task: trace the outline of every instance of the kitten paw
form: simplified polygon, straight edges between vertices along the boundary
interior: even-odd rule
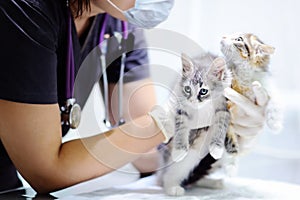
[[[282,127],[282,124],[279,120],[269,119],[268,118],[267,123],[268,127],[272,130],[276,132],[277,132],[281,131]]]
[[[210,144],[209,151],[210,153],[213,158],[216,159],[216,160],[221,158],[223,154],[224,150],[223,148],[217,145],[212,144],[211,146]]]
[[[182,161],[186,156],[188,153],[188,151],[184,149],[173,149],[171,153],[172,159],[173,161],[178,162]]]
[[[179,186],[172,186],[174,187],[166,188],[165,190],[166,194],[172,196],[183,196],[185,192],[185,189],[183,187]]]
[[[281,108],[277,106],[276,106],[274,102],[270,102],[266,111],[266,123],[269,128],[276,133],[280,132],[282,130],[283,126],[283,112]]]
[[[236,136],[231,136],[227,135],[225,139],[225,148],[227,152],[228,153],[232,155],[236,155],[239,151],[239,147]]]

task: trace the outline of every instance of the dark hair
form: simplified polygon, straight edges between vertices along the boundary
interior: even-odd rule
[[[90,0],[70,0],[70,4],[74,5],[75,9],[76,8],[78,9],[74,11],[75,15],[75,17],[80,17],[84,11],[90,11],[91,7],[90,9]]]

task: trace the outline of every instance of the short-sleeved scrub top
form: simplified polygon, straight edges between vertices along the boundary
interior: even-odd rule
[[[76,74],[79,70],[81,65],[89,54],[99,43],[99,37],[103,22],[106,14],[101,14],[90,18],[91,22],[88,29],[78,37],[72,18],[72,32],[68,33],[68,8],[65,0],[0,0],[0,99],[23,103],[38,104],[51,104],[56,103],[63,104],[65,100],[66,59],[67,55],[67,42],[68,34],[72,35]],[[134,50],[127,52],[125,70],[126,82],[138,80],[145,78],[149,76],[149,70],[147,66],[148,60],[145,42],[143,32],[137,31],[133,26],[129,25],[128,30],[132,32],[135,37],[134,44]],[[16,174],[16,170],[0,140],[0,191],[15,188],[22,185]],[[115,83],[119,81],[120,67],[120,59],[115,59],[107,69],[109,83]],[[116,31],[122,31],[121,21],[109,16],[108,17],[105,29],[107,34],[112,35]],[[80,91],[78,95],[80,104],[84,105],[86,97],[80,97]],[[93,85],[89,85],[85,90],[91,90]]]

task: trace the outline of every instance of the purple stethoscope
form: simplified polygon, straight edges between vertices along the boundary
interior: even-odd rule
[[[60,107],[61,115],[61,124],[66,125],[73,129],[75,129],[79,126],[81,117],[81,108],[73,96],[73,92],[75,80],[75,68],[73,47],[72,34],[72,19],[71,12],[67,12],[69,13],[68,20],[68,40],[66,68],[66,88],[65,98],[66,100],[64,105]],[[106,63],[107,43],[108,45],[107,39],[110,37],[105,34],[105,32],[108,19],[108,15],[105,14],[99,37],[99,43],[98,47],[100,48],[101,54],[100,58],[102,71],[103,83],[104,103],[105,109],[104,124],[109,128],[113,128],[110,122],[109,117],[108,82],[106,70]],[[128,37],[127,32],[128,28],[126,22],[122,21],[122,28],[123,36],[119,33],[114,33],[114,35],[117,39],[119,43],[119,50],[122,50],[121,58],[120,75],[118,85],[118,121],[117,126],[121,125],[125,123],[123,116],[123,109],[122,105],[123,91],[123,79],[125,66],[126,52],[126,45],[122,45],[122,39],[126,41],[127,37]]]

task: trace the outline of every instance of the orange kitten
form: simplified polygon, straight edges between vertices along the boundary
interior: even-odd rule
[[[255,96],[252,89],[252,83],[257,80],[260,83],[268,90],[267,86],[266,84],[269,78],[269,65],[270,57],[274,52],[274,47],[263,43],[256,35],[249,33],[238,33],[231,35],[223,37],[221,43],[221,50],[225,57],[229,68],[232,72],[232,88],[252,101],[255,102]],[[278,108],[271,103],[273,99],[269,96],[270,100],[269,105],[266,110],[266,120],[267,124],[271,129],[276,130],[280,130],[282,125],[281,118],[281,113]],[[233,126],[230,124],[229,129],[224,146],[228,145],[226,149],[229,153],[238,153],[238,144],[237,142],[238,138],[234,131]],[[229,102],[228,107],[230,109],[234,109],[234,105]],[[267,91],[270,96],[272,91]]]

